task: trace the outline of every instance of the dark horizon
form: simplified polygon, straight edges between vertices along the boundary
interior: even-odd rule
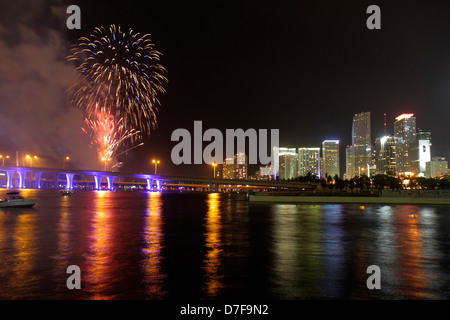
[[[95,1],[34,1],[36,8],[31,8],[22,1],[13,4],[1,0],[0,27],[0,47],[9,53],[0,65],[5,75],[0,83],[0,106],[2,110],[0,151],[47,154],[49,158],[76,153],[93,155],[86,138],[78,128],[83,124],[79,114],[60,99],[45,101],[36,98],[28,83],[40,81],[40,90],[51,96],[66,83],[70,65],[63,61],[64,53],[81,36],[88,36],[96,26],[119,25],[143,33],[150,33],[157,49],[163,54],[161,63],[168,71],[167,94],[161,97],[157,129],[144,141],[145,145],[130,151],[124,159],[124,171],[153,171],[151,160],[156,158],[162,160],[158,169],[168,174],[191,173],[206,176],[213,173],[209,165],[177,166],[171,163],[170,153],[176,142],[170,142],[171,133],[178,128],[185,128],[192,133],[194,121],[203,120],[203,128],[234,129],[280,129],[280,147],[319,147],[324,139],[340,139],[341,167],[345,154],[345,146],[351,144],[351,126],[353,114],[371,110],[372,140],[384,135],[384,113],[387,114],[387,132],[392,135],[394,118],[403,113],[415,113],[418,128],[432,130],[432,156],[450,157],[447,139],[450,132],[444,120],[449,116],[450,89],[450,3],[437,1],[389,1],[343,3],[327,2],[302,4],[292,1],[278,3],[262,1],[199,1],[188,3],[173,1]],[[35,42],[36,55],[25,56],[24,51],[17,51],[20,45],[31,43],[18,31],[22,25],[34,31],[36,38],[50,40],[50,30],[63,35],[58,46],[50,46],[52,41]],[[81,8],[81,30],[67,30],[65,9],[73,3]],[[377,4],[381,10],[381,30],[370,30],[366,28],[367,6]],[[42,81],[55,76],[41,71],[34,73],[28,66],[49,64],[60,78],[53,83]],[[13,82],[18,71],[5,68],[19,52],[27,63],[19,65],[22,81]],[[40,48],[59,50],[53,60],[43,61],[42,55],[50,52]],[[5,83],[18,84],[13,95]],[[41,114],[27,121],[34,109]],[[51,124],[56,124],[61,136],[52,131]],[[63,144],[76,137],[76,143]],[[21,128],[20,136],[12,129]],[[14,110],[21,114],[22,119],[10,110]],[[43,125],[30,125],[43,120]],[[12,99],[20,94],[22,99]],[[35,106],[26,108],[32,102]]]

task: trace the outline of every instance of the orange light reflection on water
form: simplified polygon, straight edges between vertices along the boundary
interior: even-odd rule
[[[399,234],[403,235],[396,240],[400,243],[400,249],[398,255],[399,276],[402,290],[399,295],[409,298],[412,297],[419,299],[425,298],[426,277],[420,261],[423,261],[422,248],[422,237],[421,235],[418,214],[419,207],[413,206],[403,206],[398,209],[395,221],[396,227],[403,229]]]
[[[212,193],[208,195],[207,203],[206,228],[206,243],[205,245],[207,249],[206,255],[203,262],[204,263],[205,279],[205,290],[209,298],[213,298],[216,297],[224,286],[222,282],[222,276],[218,273],[221,266],[222,241],[221,243],[221,212],[219,207],[220,203],[220,194],[216,193]]]
[[[163,223],[161,215],[162,213],[162,194],[158,192],[150,192],[148,198],[148,210],[145,219],[144,232],[143,230],[145,244],[142,251],[145,257],[142,266],[144,277],[144,283],[146,283],[146,293],[150,299],[155,299],[159,300],[164,298],[166,294],[162,287],[165,276],[161,271],[161,264],[162,262],[161,251],[163,247],[162,241],[163,235],[162,225]]]
[[[33,287],[33,284],[39,275],[32,273],[36,260],[37,248],[35,244],[36,232],[36,216],[31,213],[22,213],[22,212],[17,215],[17,223],[13,237],[14,240],[13,245],[14,251],[16,254],[14,259],[15,263],[12,265],[13,271],[13,275],[11,279],[11,287],[16,288],[22,287],[27,288]]]
[[[113,213],[109,203],[109,197],[111,197],[111,193],[104,191],[95,191],[96,196],[94,200],[94,207],[92,212],[91,231],[89,235],[90,244],[87,258],[85,288],[89,288],[90,293],[92,294],[91,299],[100,300],[112,299],[115,297],[105,293],[108,291],[111,269],[114,265],[111,253],[114,247],[114,232],[111,228]]]

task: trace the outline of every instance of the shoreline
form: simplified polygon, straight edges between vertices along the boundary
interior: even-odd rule
[[[390,205],[394,204],[415,205],[446,205],[450,206],[450,198],[446,197],[375,197],[363,196],[357,197],[347,196],[343,197],[337,196],[297,196],[285,195],[273,196],[269,195],[265,196],[259,195],[249,195],[249,201],[252,202],[294,203],[305,204],[359,204],[363,205],[370,204],[381,204]]]

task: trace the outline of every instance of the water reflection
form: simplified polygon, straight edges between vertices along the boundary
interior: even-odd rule
[[[398,206],[395,214],[394,224],[398,231],[396,240],[399,245],[398,258],[397,262],[398,266],[398,275],[400,279],[400,284],[401,290],[400,295],[405,298],[425,298],[425,290],[426,279],[423,268],[420,263],[423,261],[422,250],[422,240],[418,216],[418,211],[419,207],[415,206]]]
[[[13,262],[10,267],[12,267],[12,273],[10,277],[10,286],[13,287],[27,289],[36,288],[38,284],[37,279],[39,275],[32,272],[36,262],[37,247],[36,244],[36,215],[29,211],[22,211],[18,214],[15,212],[9,212],[9,214],[17,215],[16,218],[16,223],[13,236],[13,251],[14,253]]]
[[[212,193],[208,194],[207,205],[207,212],[205,220],[206,234],[205,244],[206,252],[203,262],[203,269],[205,272],[205,285],[204,290],[209,298],[215,298],[223,287],[222,276],[219,272],[221,265],[222,244],[221,237],[221,211],[219,207],[220,203],[220,194],[216,193]]]
[[[141,250],[144,256],[141,267],[144,274],[145,293],[151,299],[159,300],[164,298],[168,294],[162,289],[165,276],[161,271],[161,265],[162,261],[161,252],[163,248],[162,240],[163,238],[162,221],[161,213],[162,215],[162,194],[158,192],[152,192],[148,194],[148,209],[145,216],[143,232],[144,244]]]
[[[315,297],[319,296],[318,287],[318,282],[320,278],[320,271],[321,267],[320,262],[321,249],[320,211],[319,206],[300,206],[288,204],[279,204],[274,207],[274,215],[275,231],[274,240],[275,260],[274,273],[276,276],[276,294],[287,299],[296,299],[308,297]]]
[[[64,270],[64,272],[71,263],[69,261],[70,253],[71,255],[72,245],[70,239],[71,232],[70,215],[70,197],[61,197],[61,203],[59,215],[59,220],[57,224],[57,251],[55,257],[58,271],[59,270]]]
[[[344,242],[345,233],[342,225],[344,217],[344,207],[341,205],[325,205],[319,206],[321,211],[322,252],[321,258],[323,267],[322,272],[322,283],[323,297],[328,298],[333,298],[340,297],[340,292],[342,289],[342,278],[344,274],[345,262],[345,249]]]
[[[110,285],[111,279],[110,273],[114,265],[113,257],[111,253],[115,245],[114,240],[114,231],[111,227],[113,224],[113,211],[110,202],[111,193],[104,191],[96,191],[94,201],[93,215],[91,223],[91,230],[89,236],[89,244],[86,269],[86,276],[83,282],[85,281],[85,287],[91,294],[90,298],[96,300],[113,299],[114,295],[107,293]]]
[[[70,198],[62,198],[58,192],[40,191],[27,195],[24,190],[24,196],[39,197],[40,203],[34,209],[0,210],[0,299],[80,299],[164,299],[178,295],[213,299],[243,297],[285,299],[323,298],[328,299],[448,299],[450,278],[448,274],[450,242],[448,207],[351,205],[250,204],[232,197],[218,194],[198,195],[193,196],[158,193],[140,193],[80,192]],[[82,273],[82,289],[76,292],[65,287],[67,276],[65,270],[69,264],[79,265]],[[381,268],[381,290],[370,290],[366,287],[367,267],[374,264]]]

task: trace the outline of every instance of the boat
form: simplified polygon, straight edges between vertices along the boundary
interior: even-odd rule
[[[36,200],[30,199],[26,199],[21,196],[19,192],[15,191],[11,192],[6,193],[6,198],[1,200],[0,203],[0,208],[25,208],[32,207],[39,202]]]
[[[73,192],[69,190],[63,190],[59,193],[61,193],[61,195],[66,196],[71,196]]]

